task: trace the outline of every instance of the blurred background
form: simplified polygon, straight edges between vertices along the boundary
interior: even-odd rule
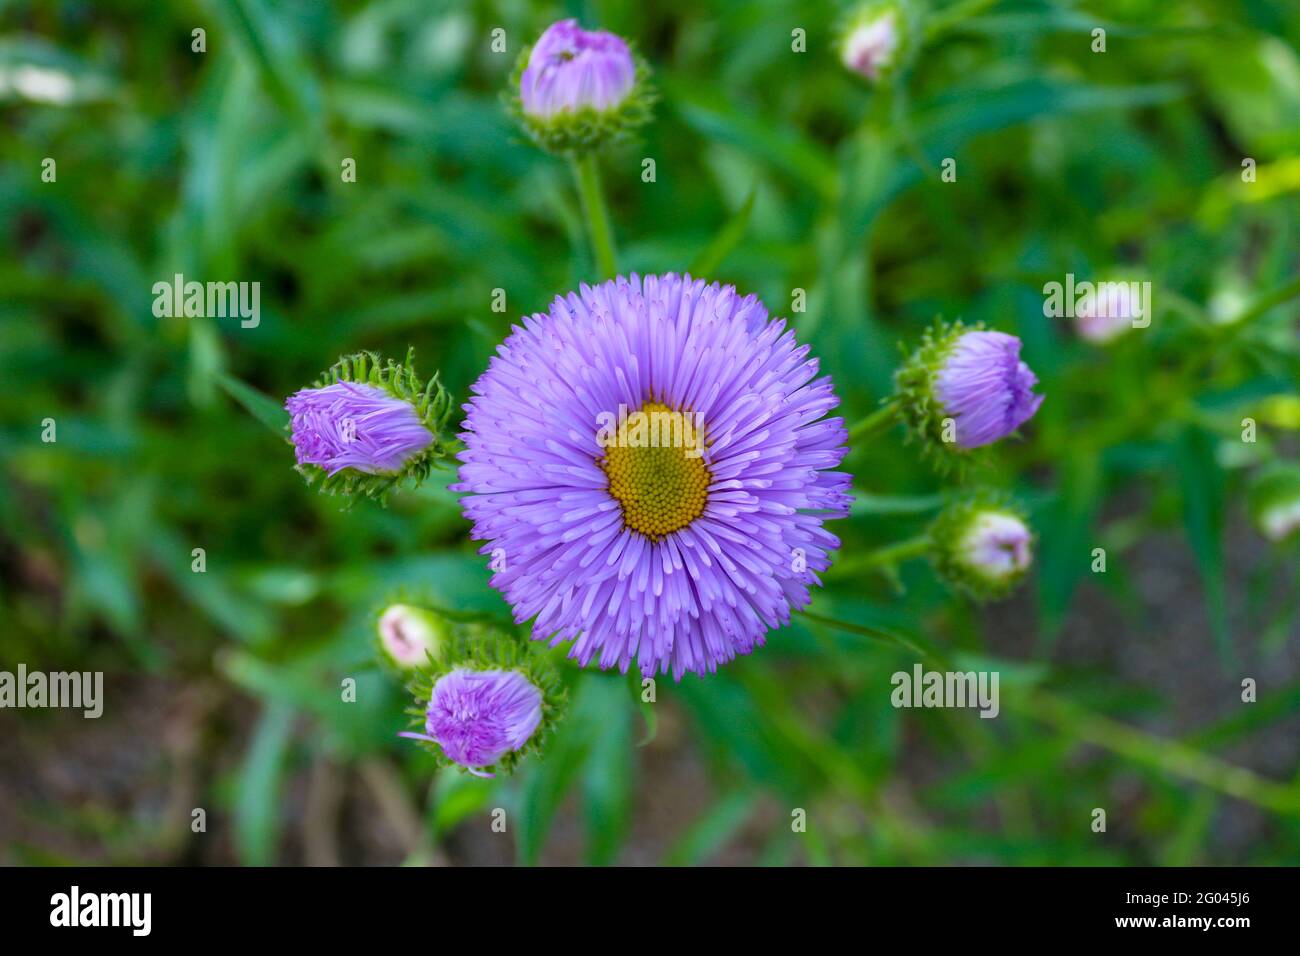
[[[911,69],[893,91],[877,92],[841,67],[832,40],[842,8],[829,2],[496,2],[260,0],[9,0],[0,9],[0,670],[103,670],[105,713],[0,710],[0,864],[314,864],[350,863],[1279,864],[1300,862],[1300,568],[1295,544],[1269,545],[1247,520],[1242,489],[1262,465],[1299,454],[1300,7],[1261,0],[938,1]],[[507,615],[444,478],[350,510],[304,486],[289,448],[230,395],[243,382],[278,401],[360,347],[415,358],[461,399],[513,322],[594,275],[570,170],[523,141],[499,99],[520,48],[563,15],[631,37],[653,68],[661,99],[643,135],[601,159],[624,271],[679,271],[711,248],[712,276],[760,295],[820,356],[854,422],[887,394],[899,351],[939,315],[1017,333],[1047,401],[1022,438],[1000,444],[977,479],[1015,494],[1039,533],[1035,574],[1010,601],[981,608],[947,592],[922,560],[887,573],[831,573],[807,616],[709,679],[659,680],[656,704],[643,706],[626,678],[564,668],[574,706],[544,759],[494,781],[434,770],[429,757],[398,738],[408,695],[374,660],[373,611],[403,587],[450,608]],[[915,535],[933,516],[947,486],[895,432],[851,451],[857,505],[835,529],[851,557]],[[918,660],[874,629],[916,634],[961,663],[1002,673],[1002,715],[893,709],[889,676]],[[1152,282],[1153,324],[1101,349],[1043,313],[1043,285],[1067,275]],[[154,317],[152,285],[179,272],[188,279],[261,282],[261,322]],[[1106,548],[1107,572],[1093,574],[1093,548]],[[1242,703],[1243,679],[1257,681],[1258,702]],[[357,680],[356,703],[340,700],[345,677]],[[1242,418],[1258,422],[1257,441],[1242,441]],[[492,831],[492,809],[506,809],[507,832]]]

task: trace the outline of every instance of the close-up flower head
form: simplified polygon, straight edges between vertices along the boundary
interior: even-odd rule
[[[643,673],[703,674],[763,644],[768,631],[788,622],[791,611],[806,605],[839,540],[822,526],[848,511],[850,475],[835,471],[846,451],[843,420],[824,417],[839,404],[829,381],[783,320],[771,320],[762,302],[721,284],[669,274],[615,279],[556,299],[547,313],[524,318],[498,350],[467,406],[458,490],[484,555],[499,551],[505,563],[492,580],[539,641],[572,642],[570,657],[605,668],[637,666]],[[645,435],[624,426],[639,411]]]
[[[424,733],[403,732],[402,736],[435,743],[449,759],[477,775],[491,775],[483,768],[493,766],[506,755],[521,750],[536,730],[542,719],[542,691],[517,671],[457,668],[439,677],[433,686],[426,711]]]
[[[608,31],[586,31],[573,19],[555,22],[521,55],[517,83],[517,109],[529,134],[543,149],[560,154],[583,153],[620,139],[648,120],[653,97],[648,86],[648,68],[638,60],[626,40]]]

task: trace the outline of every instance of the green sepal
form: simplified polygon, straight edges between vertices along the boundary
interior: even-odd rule
[[[406,712],[411,718],[411,729],[423,734],[425,727],[426,711],[434,686],[440,678],[457,669],[518,671],[542,692],[542,718],[533,734],[521,749],[507,753],[493,766],[478,769],[497,774],[513,772],[520,761],[530,754],[541,752],[565,711],[568,694],[549,651],[545,646],[475,616],[437,610],[450,625],[451,635],[441,658],[417,669],[408,686],[415,703]],[[432,755],[439,768],[452,766],[466,770],[462,765],[448,758],[437,743],[416,739],[416,744]]]
[[[979,489],[949,503],[932,522],[928,530],[930,560],[938,576],[951,586],[978,601],[998,600],[1009,596],[1028,574],[1032,561],[1023,568],[1003,576],[992,575],[967,560],[965,546],[967,537],[979,517],[990,512],[1018,519],[1031,532],[1030,549],[1032,555],[1036,543],[1026,513],[1005,494],[987,489]]]
[[[329,476],[319,465],[299,464],[294,466],[310,485],[317,482],[322,493],[345,496],[354,499],[365,497],[384,502],[388,493],[401,482],[409,480],[414,487],[424,481],[433,470],[446,467],[456,447],[456,441],[447,434],[448,421],[454,406],[451,394],[441,385],[439,373],[426,381],[418,376],[413,366],[414,349],[410,347],[403,363],[382,359],[376,352],[364,351],[341,357],[309,387],[321,388],[342,382],[371,385],[382,389],[393,397],[411,404],[425,428],[433,435],[433,441],[425,448],[408,459],[398,472],[371,474],[347,468]],[[291,434],[291,424],[284,427]]]
[[[895,397],[898,402],[900,415],[907,429],[907,441],[920,441],[922,455],[928,458],[942,471],[963,468],[978,458],[979,449],[965,449],[955,441],[945,440],[945,420],[950,416],[935,394],[936,379],[958,339],[968,332],[984,330],[983,322],[967,328],[960,320],[951,324],[937,320],[923,335],[921,341],[895,372]]]
[[[541,149],[554,155],[567,157],[585,154],[625,139],[651,119],[658,96],[651,82],[651,72],[648,65],[629,42],[635,65],[634,83],[627,96],[617,106],[604,110],[587,107],[574,111],[563,111],[547,119],[531,116],[524,110],[520,90],[520,82],[531,54],[532,46],[525,46],[520,53],[503,97],[507,110]]]

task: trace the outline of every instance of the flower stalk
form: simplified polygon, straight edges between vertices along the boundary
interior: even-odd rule
[[[618,275],[617,259],[609,213],[605,201],[595,154],[590,152],[573,157],[571,161],[585,218],[588,226],[588,234],[599,279],[604,280]]]
[[[899,414],[900,408],[897,400],[892,399],[874,412],[866,416],[848,429],[848,441],[852,443],[874,437],[887,431],[899,421]]]

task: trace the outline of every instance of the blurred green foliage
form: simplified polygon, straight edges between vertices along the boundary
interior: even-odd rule
[[[0,384],[0,665],[106,670],[122,689],[137,675],[176,688],[211,684],[234,718],[204,739],[221,754],[194,799],[231,831],[234,860],[280,861],[298,810],[289,785],[325,760],[369,782],[386,814],[406,823],[412,861],[436,860],[457,828],[487,833],[490,808],[507,808],[516,859],[531,863],[565,839],[588,861],[703,862],[741,846],[744,859],[775,863],[1279,863],[1300,859],[1295,717],[1300,709],[1295,551],[1228,550],[1246,475],[1271,458],[1296,454],[1300,215],[1300,7],[1257,0],[1005,1],[943,5],[911,72],[891,91],[871,90],[841,67],[831,47],[839,6],[829,2],[576,2],[19,0],[0,6]],[[518,48],[563,14],[635,39],[663,96],[642,138],[601,159],[624,271],[706,270],[789,315],[795,289],[807,294],[793,325],[834,377],[850,421],[868,414],[888,391],[899,348],[939,314],[1016,333],[1048,399],[1022,441],[1001,444],[980,480],[1012,490],[1032,511],[1040,546],[1031,590],[993,616],[951,596],[915,561],[888,575],[829,575],[825,592],[760,652],[705,680],[659,681],[657,704],[641,705],[635,682],[569,669],[574,708],[547,756],[505,781],[431,774],[427,758],[399,741],[405,692],[372,662],[370,613],[387,594],[406,586],[445,606],[506,616],[445,479],[346,512],[291,471],[292,453],[222,387],[233,380],[278,398],[307,383],[341,354],[363,348],[416,358],[462,397],[512,323],[595,275],[569,170],[526,144],[498,99]],[[1196,573],[1166,599],[1194,605],[1216,652],[1167,662],[1174,688],[1211,669],[1220,700],[1179,709],[1178,695],[1146,688],[1114,652],[1086,661],[1059,657],[1057,640],[1084,606],[1108,605],[1131,642],[1153,641],[1138,555],[1153,537],[1193,554]],[[938,506],[943,484],[894,433],[850,452],[859,500],[838,531],[852,556],[915,534]],[[1153,325],[1102,351],[1042,314],[1042,285],[1069,274],[1152,281]],[[924,654],[1003,672],[1004,715],[894,710],[888,675],[921,659],[894,639],[923,642]],[[261,321],[155,318],[151,286],[172,277],[261,282]],[[100,833],[85,856],[133,861],[175,844],[155,826],[133,845],[90,799],[55,822]],[[1290,776],[1232,766],[1232,745],[1279,739]],[[1217,823],[1243,804],[1261,813],[1244,843],[1216,842]],[[7,830],[15,860],[48,861],[54,852]],[[1242,660],[1262,682],[1259,704],[1238,702]],[[656,825],[654,809],[681,785],[692,793]],[[1109,837],[1089,830],[1095,806],[1111,807]],[[1091,575],[1092,548],[1108,549],[1108,574]],[[555,822],[576,812],[580,832],[559,837]],[[342,703],[338,685],[356,677],[358,702]],[[791,832],[791,807],[807,810],[807,832]],[[1246,416],[1260,423],[1256,443],[1239,438]],[[506,30],[508,53],[491,52],[492,29]]]

